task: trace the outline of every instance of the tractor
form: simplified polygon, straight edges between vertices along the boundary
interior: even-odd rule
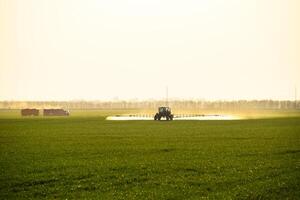
[[[172,113],[171,115],[171,109],[168,107],[159,107],[158,109],[158,113],[155,114],[154,119],[155,120],[161,120],[162,117],[165,117],[167,121],[169,120],[173,120],[173,116],[174,117]]]

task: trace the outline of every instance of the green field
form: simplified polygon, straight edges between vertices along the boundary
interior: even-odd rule
[[[34,117],[23,118],[19,117],[19,111],[0,111],[0,118],[0,199],[151,199],[300,199],[300,116],[259,119],[227,121],[174,121],[170,122],[142,121],[106,121],[104,116],[111,111],[97,111],[91,112],[77,111],[73,112],[71,117],[56,117],[52,118]]]

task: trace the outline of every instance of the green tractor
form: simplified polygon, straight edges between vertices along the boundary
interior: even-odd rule
[[[155,114],[154,119],[155,120],[161,120],[162,116],[164,119],[165,117],[167,121],[169,120],[173,120],[173,116],[174,117],[172,113],[171,115],[171,109],[168,107],[159,107],[158,109],[158,113]]]

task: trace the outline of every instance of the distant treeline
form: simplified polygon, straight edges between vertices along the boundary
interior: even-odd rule
[[[42,109],[45,108],[53,108],[76,109],[157,109],[157,107],[166,105],[166,101],[152,101],[147,101],[0,101],[0,109],[11,109],[34,108]],[[169,106],[176,109],[216,109],[223,110],[232,109],[236,110],[245,109],[278,109],[282,110],[293,109],[300,109],[300,103],[298,100],[297,102],[288,100],[284,101],[270,100],[255,100],[247,101],[249,100],[227,101],[216,101],[194,100],[173,100],[168,102]]]

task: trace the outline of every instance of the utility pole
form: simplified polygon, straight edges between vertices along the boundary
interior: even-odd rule
[[[168,86],[166,86],[166,105],[168,108]]]
[[[295,84],[295,109],[297,109],[297,88]]]

